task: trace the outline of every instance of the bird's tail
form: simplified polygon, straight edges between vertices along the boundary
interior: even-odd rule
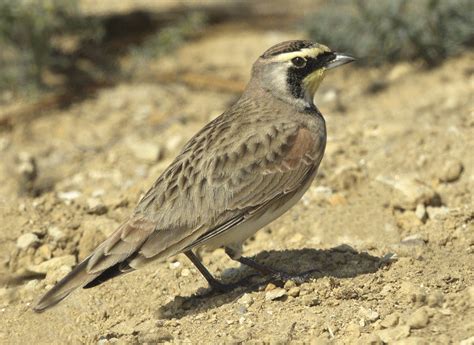
[[[90,256],[79,264],[68,274],[62,279],[38,301],[33,310],[37,312],[42,312],[58,303],[65,298],[76,289],[84,286],[95,279],[101,273],[93,274],[87,273],[86,269]]]

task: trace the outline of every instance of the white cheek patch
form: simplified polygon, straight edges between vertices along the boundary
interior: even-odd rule
[[[287,71],[289,67],[290,63],[282,64],[277,67],[272,69],[271,73],[267,76],[267,80],[264,82],[274,90],[281,94],[287,94],[288,92],[287,75]],[[268,84],[271,83],[271,86]]]

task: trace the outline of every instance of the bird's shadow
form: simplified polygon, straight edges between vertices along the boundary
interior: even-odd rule
[[[289,273],[297,284],[324,277],[347,278],[369,273],[373,273],[391,262],[388,255],[381,257],[373,256],[365,252],[358,252],[348,245],[342,245],[334,248],[323,250],[318,250],[310,248],[262,252],[255,256],[254,260],[265,265],[281,271]],[[190,296],[176,296],[173,300],[162,306],[157,311],[157,316],[162,319],[179,319],[185,316],[203,312],[230,303],[239,298],[245,293],[262,290],[270,282],[283,287],[284,282],[273,277],[266,277],[256,273],[251,269],[241,264],[240,268],[230,269],[231,274],[223,274],[225,282],[234,284],[235,288],[228,292],[221,292],[215,291],[210,288],[200,289]],[[232,276],[227,280],[225,276]]]

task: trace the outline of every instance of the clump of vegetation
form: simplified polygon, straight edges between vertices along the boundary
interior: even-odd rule
[[[0,54],[0,63],[2,67],[0,74],[0,89],[21,89],[21,91],[30,90],[44,86],[44,72],[53,65],[59,65],[64,62],[58,52],[66,42],[58,38],[68,37],[70,42],[85,37],[92,40],[100,37],[100,28],[98,24],[81,16],[77,0],[0,0],[0,44],[2,48]]]
[[[171,25],[164,28],[149,36],[139,46],[135,46],[130,49],[130,54],[132,61],[132,70],[137,68],[149,60],[169,52],[175,49],[186,41],[196,37],[202,32],[207,23],[207,19],[206,15],[200,12],[191,12]],[[133,70],[129,73],[134,73]]]
[[[474,12],[472,8],[472,0],[419,0],[415,1],[405,0],[359,0],[355,1],[347,0],[332,1],[317,12],[307,17],[305,21],[304,27],[312,38],[316,41],[325,43],[337,50],[349,53],[360,58],[360,62],[369,65],[376,65],[387,62],[393,62],[403,60],[420,59],[430,66],[438,64],[446,58],[473,46],[474,40],[472,25],[474,21]]]

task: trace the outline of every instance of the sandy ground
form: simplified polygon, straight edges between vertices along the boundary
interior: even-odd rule
[[[100,91],[96,96],[63,110],[56,110],[30,121],[17,123],[12,130],[0,132],[0,302],[0,344],[128,343],[187,342],[197,343],[286,342],[345,344],[435,344],[474,344],[474,301],[473,162],[474,138],[472,53],[467,53],[429,71],[409,62],[380,69],[341,68],[328,76],[316,97],[318,106],[326,118],[329,136],[327,150],[317,180],[295,208],[245,242],[245,253],[269,265],[295,274],[317,269],[306,277],[285,282],[271,281],[229,260],[221,249],[199,252],[208,268],[227,283],[251,276],[247,283],[227,294],[213,293],[193,266],[181,255],[91,289],[77,291],[60,305],[40,315],[31,311],[31,304],[107,236],[132,210],[136,202],[185,143],[205,123],[223,111],[239,95],[170,84],[131,82]],[[248,31],[237,33],[221,32],[191,43],[149,67],[171,71],[180,69],[246,81],[253,61],[266,47],[285,39],[299,37],[289,33]],[[38,190],[38,198],[28,195]]]

